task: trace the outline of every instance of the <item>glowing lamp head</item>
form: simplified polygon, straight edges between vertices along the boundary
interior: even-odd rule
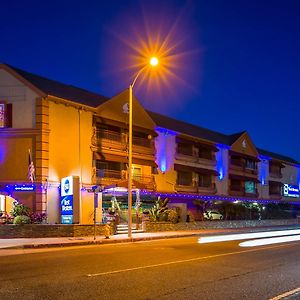
[[[158,65],[159,61],[157,57],[152,57],[150,60],[150,65],[154,67]]]

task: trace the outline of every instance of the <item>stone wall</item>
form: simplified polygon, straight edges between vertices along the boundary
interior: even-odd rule
[[[11,225],[10,225],[6,224],[7,225],[0,225],[0,238],[26,238],[61,237],[69,237],[90,236],[94,236],[94,225],[64,225],[60,224],[56,225],[38,224]],[[96,235],[105,235],[105,224],[96,224]],[[110,234],[112,236],[113,230],[109,225]]]
[[[241,228],[253,227],[276,226],[295,225],[300,224],[300,218],[296,219],[292,219],[272,220],[243,220],[221,221],[206,221],[200,222],[178,223],[175,224],[167,222],[144,222],[143,226],[143,230],[147,232],[173,231],[190,230],[212,229]]]

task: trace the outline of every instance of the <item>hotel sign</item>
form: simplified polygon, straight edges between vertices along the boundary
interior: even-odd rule
[[[73,224],[73,178],[74,177],[70,176],[68,177],[62,178],[61,183],[61,200],[60,204],[61,208],[61,223],[64,224]]]
[[[283,189],[283,195],[287,197],[291,197],[298,198],[299,196],[299,186],[296,185],[284,184]]]

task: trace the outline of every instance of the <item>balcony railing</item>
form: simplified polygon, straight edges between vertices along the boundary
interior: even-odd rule
[[[123,179],[123,172],[121,171],[105,169],[97,169],[96,173],[98,178],[102,178],[119,179]]]
[[[152,141],[146,138],[138,137],[133,137],[132,139],[133,145],[140,146],[148,148],[151,148],[152,146]]]
[[[229,189],[229,195],[236,196],[254,197],[258,197],[258,192],[256,188],[254,193],[248,193],[243,189],[245,188],[234,186],[230,186]]]
[[[216,187],[215,183],[211,183],[210,185],[200,186],[195,183],[196,184],[189,184],[185,185],[176,183],[178,184],[175,187],[176,191],[179,192],[198,193],[207,193],[212,194],[216,193]]]
[[[282,176],[281,172],[275,172],[271,170],[270,171],[269,176],[273,178],[278,178],[278,179],[282,178]]]
[[[108,130],[97,130],[97,139],[106,139],[111,141],[120,142],[122,141],[122,137],[121,133],[116,132]]]

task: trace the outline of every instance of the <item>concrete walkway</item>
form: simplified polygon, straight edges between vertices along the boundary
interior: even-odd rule
[[[300,229],[300,225],[296,226],[287,226],[265,227],[238,228],[234,229],[209,229],[203,230],[158,232],[150,233],[133,233],[131,239],[128,238],[127,234],[121,234],[110,236],[108,240],[103,236],[97,236],[95,241],[93,237],[68,237],[46,238],[24,238],[4,239],[0,239],[0,249],[32,249],[52,247],[77,246],[99,244],[108,244],[126,242],[133,242],[151,240],[197,236],[206,236],[210,235],[249,232],[268,231],[294,229]]]

